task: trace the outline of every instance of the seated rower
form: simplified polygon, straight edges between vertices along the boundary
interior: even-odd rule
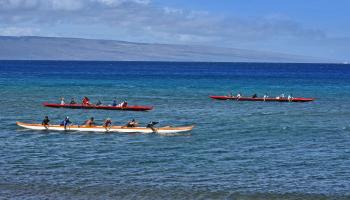
[[[122,105],[122,107],[127,107],[128,104],[127,101],[124,101]]]
[[[241,98],[241,93],[238,93],[237,96],[237,98]]]
[[[76,102],[74,98],[71,98],[70,104],[76,104]]]
[[[257,94],[253,94],[252,98],[257,98]]]
[[[287,101],[292,101],[293,99],[292,94],[288,95],[287,99],[289,100]]]
[[[263,97],[263,99],[265,102],[267,97],[268,99],[268,95],[266,93]]]
[[[90,102],[88,101],[90,101],[88,97],[85,96],[82,100],[82,104],[85,105],[90,105]]]
[[[44,120],[42,121],[42,125],[47,126],[48,126],[50,121],[48,117],[49,116],[45,116]]]
[[[103,127],[107,128],[112,126],[112,120],[109,118],[108,118],[104,121],[103,126]]]
[[[282,93],[281,95],[276,97],[276,99],[284,99],[285,97],[284,93],[283,95]]]
[[[114,98],[112,104],[112,106],[117,106],[118,105],[117,102],[116,98]]]
[[[68,126],[72,123],[69,119],[68,115],[61,123],[60,126],[64,126],[64,129],[68,128],[66,127]]]
[[[120,107],[127,107],[127,104],[129,104],[125,101],[122,102],[116,106]]]
[[[122,102],[116,106],[119,107],[123,107],[123,108],[127,106],[128,104],[128,102],[124,101]]]
[[[126,126],[127,127],[137,127],[138,126],[138,122],[134,119],[133,119],[127,123]]]
[[[91,118],[85,121],[84,125],[88,127],[91,127],[95,125],[95,122],[93,117],[91,117]]]
[[[60,103],[62,105],[64,105],[65,104],[64,97],[62,97]]]
[[[96,106],[98,106],[102,105],[102,103],[99,99],[96,104]]]

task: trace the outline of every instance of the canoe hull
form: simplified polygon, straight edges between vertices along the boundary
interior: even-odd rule
[[[278,98],[280,99],[274,98],[259,98],[243,97],[237,98],[239,97],[221,96],[209,96],[210,98],[218,100],[227,100],[244,101],[258,101],[275,102],[307,102],[314,101],[314,98],[302,98],[298,97],[288,100],[288,98]]]
[[[106,128],[102,126],[95,126],[91,127],[81,126],[76,125],[68,126],[65,130],[63,126],[57,125],[52,125],[46,126],[46,127],[40,124],[31,124],[19,122],[15,123],[21,127],[33,130],[40,130],[61,131],[72,131],[93,132],[103,132],[130,133],[175,133],[191,131],[192,130],[194,126],[174,127],[164,127],[156,128],[153,130],[149,128],[143,127],[137,127],[131,128],[120,126],[113,126],[109,128]]]
[[[128,106],[124,107],[118,106],[111,106],[103,105],[99,106],[93,105],[73,104],[62,104],[64,105],[59,104],[47,103],[43,103],[43,106],[47,107],[56,108],[60,108],[79,109],[92,109],[111,110],[115,110],[134,111],[146,111],[151,110],[154,108],[151,106]]]

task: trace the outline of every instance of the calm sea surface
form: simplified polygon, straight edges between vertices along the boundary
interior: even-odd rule
[[[0,198],[27,199],[228,199],[350,199],[350,65],[311,64],[196,63],[130,62],[58,62],[0,61]],[[110,116],[117,125],[134,118],[143,123],[159,121],[161,125],[183,125],[196,124],[195,130],[188,133],[168,135],[73,133],[46,132],[27,130],[16,126],[15,121],[39,123],[46,114],[50,117],[52,123],[59,123],[67,114],[74,123],[81,123],[91,116],[99,122]],[[110,104],[115,96],[120,101],[127,100],[130,104],[156,106],[151,112],[134,112],[57,109],[41,107],[43,101],[58,102],[63,95],[68,100],[72,97],[79,99],[86,95],[95,103],[99,98],[103,103]],[[207,95],[225,95],[231,91],[247,95],[268,93],[271,97],[283,93],[301,97],[316,97],[316,101],[308,103],[240,102],[210,100]]]

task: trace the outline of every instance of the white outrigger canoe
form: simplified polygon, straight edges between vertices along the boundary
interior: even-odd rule
[[[94,126],[90,127],[82,125],[75,125],[67,126],[66,129],[62,126],[58,125],[50,125],[46,126],[39,124],[31,124],[19,122],[16,122],[17,125],[28,129],[37,130],[42,130],[63,131],[73,131],[94,132],[109,132],[130,133],[176,133],[190,131],[192,130],[194,126],[172,127],[170,126],[149,128],[145,127],[136,127],[114,126],[108,127],[98,126]]]

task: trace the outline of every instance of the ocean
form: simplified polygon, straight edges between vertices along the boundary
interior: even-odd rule
[[[340,64],[217,63],[150,62],[85,62],[53,61],[0,61],[0,199],[350,199],[350,65]],[[45,115],[49,116],[52,123],[60,123],[66,115],[76,124],[80,124],[90,117],[94,117],[100,124],[107,116],[113,119],[114,124],[124,124],[134,117],[142,124],[157,120],[161,126],[171,125],[176,126],[195,124],[193,131],[185,133],[160,135],[154,134],[107,134],[72,132],[67,133],[27,130],[16,126],[16,122],[40,123]],[[93,103],[99,99],[106,104],[111,104],[114,97],[119,101],[127,100],[130,105],[152,105],[154,109],[148,112],[60,109],[43,107],[41,102],[58,102],[62,96],[68,101],[73,97],[79,100],[87,95]],[[208,95],[225,95],[231,92],[249,96],[253,94],[275,96],[282,94],[291,94],[296,97],[315,97],[315,102],[298,103],[217,101],[210,99]]]

